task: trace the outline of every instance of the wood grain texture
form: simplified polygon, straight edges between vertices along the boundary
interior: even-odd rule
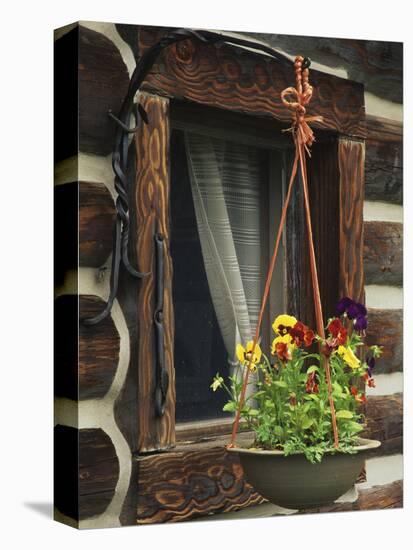
[[[57,425],[54,430],[55,468],[54,472],[55,484],[55,504],[59,511],[77,520],[83,519],[103,513],[113,498],[119,475],[119,463],[114,446],[109,436],[102,429],[84,429],[78,430],[72,427]]]
[[[243,471],[238,459],[234,454],[225,452],[224,444],[228,439],[227,435],[220,443],[212,442],[179,446],[174,450],[167,453],[137,458],[139,464],[138,505],[137,523],[141,524],[171,522],[177,522],[213,513],[235,510],[266,501],[243,479]]]
[[[113,231],[116,214],[114,202],[112,197],[109,191],[104,184],[92,182],[79,182],[79,264],[82,266],[99,267],[106,261],[112,250],[113,242]]]
[[[403,282],[403,224],[399,223],[371,221],[364,224],[364,262],[365,280],[366,284],[380,284],[402,286]]]
[[[324,319],[331,317],[335,311],[335,307],[339,297],[339,225],[340,215],[338,159],[338,145],[335,137],[331,139],[314,143],[312,148],[311,157],[307,160],[308,182],[314,243],[317,265],[317,269]],[[315,327],[315,319],[311,281],[311,276],[306,276],[306,301],[312,304],[312,311],[311,326]]]
[[[114,122],[108,117],[108,110],[118,113],[129,84],[129,75],[120,53],[114,43],[102,34],[84,27],[79,26],[79,63],[78,67],[79,89],[79,151],[107,156],[112,151],[115,129]]]
[[[198,103],[251,114],[272,117],[287,123],[291,120],[290,115],[280,101],[280,91],[295,83],[293,64],[276,62],[266,56],[254,53],[249,50],[223,45],[217,46],[205,44],[195,40],[185,40],[164,50],[144,82],[143,89],[178,99],[184,99]],[[320,115],[324,117],[323,128],[335,130],[348,135],[364,136],[364,94],[362,85],[312,70],[311,75],[311,82],[315,89],[311,106],[311,115]],[[139,49],[142,54],[169,30],[156,27],[140,27],[139,32]]]
[[[97,325],[87,326],[80,322],[79,327],[79,399],[86,399],[103,397],[109,389],[115,376],[118,364],[120,345],[120,337],[112,318],[109,316]],[[101,299],[95,296],[81,295],[79,299],[79,313],[80,321],[85,318],[94,316],[102,310],[105,304]]]
[[[338,503],[328,506],[303,510],[298,513],[303,514],[307,514],[350,511],[363,510],[377,510],[399,508],[403,508],[403,481],[399,480],[389,484],[372,487],[368,489],[358,488],[359,496],[355,502]]]
[[[363,435],[368,438],[380,440],[383,444],[375,452],[375,456],[399,453],[403,452],[403,393],[398,393],[385,396],[369,396],[367,400],[366,409],[366,413],[367,425]]]
[[[368,324],[366,342],[370,345],[375,344],[383,346],[383,355],[376,361],[375,373],[391,373],[403,370],[403,310],[397,310],[369,308],[368,313]]]
[[[78,320],[93,316],[102,310],[105,304],[100,298],[93,296],[61,295],[55,301],[55,395],[76,401],[85,399],[100,398],[106,394],[112,384],[118,364],[120,344],[120,338],[113,321],[110,316],[96,326],[86,326]]]
[[[138,395],[139,408],[138,425],[138,451],[144,452],[168,448],[175,443],[175,401],[174,350],[174,319],[172,297],[172,262],[169,250],[169,187],[170,183],[169,166],[169,99],[142,94],[140,100],[148,115],[149,124],[140,126],[135,138],[137,163],[134,204],[135,222],[137,228],[136,239],[136,258],[141,271],[152,273],[141,281],[137,307],[139,323],[139,346],[137,367],[139,372]],[[155,375],[154,334],[153,322],[155,281],[154,276],[154,232],[160,232],[165,236],[164,275],[164,302],[165,352],[166,367],[169,374],[169,386],[166,403],[166,412],[162,418],[156,417],[154,399]]]
[[[335,69],[340,66],[347,72],[348,78],[364,84],[366,90],[379,97],[388,99],[393,102],[402,103],[403,99],[403,44],[399,42],[378,41],[324,37],[253,33],[251,34],[258,39],[284,51],[294,56],[300,53],[309,57],[326,66]]]
[[[402,123],[387,119],[369,116],[366,121],[366,129],[367,133],[366,146],[365,175],[365,189],[366,199],[385,201],[397,204],[402,204],[403,196],[403,128]]]
[[[109,436],[102,429],[83,429],[78,432],[79,440],[79,462],[78,479],[79,501],[79,519],[82,519],[103,513],[113,498],[119,475],[119,462],[117,457],[115,448]]]
[[[365,148],[364,142],[356,141],[341,137],[338,142],[338,150],[340,218],[339,237],[340,266],[339,273],[339,288],[340,296],[348,296],[359,302],[364,302],[364,281],[363,248],[364,227],[363,221],[364,183],[364,170]]]

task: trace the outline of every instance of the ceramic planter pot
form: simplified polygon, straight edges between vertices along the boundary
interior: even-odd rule
[[[274,504],[291,509],[300,509],[318,507],[332,503],[351,488],[356,481],[368,453],[380,446],[380,441],[359,438],[356,454],[337,453],[333,454],[325,454],[321,462],[316,464],[310,463],[301,452],[285,457],[282,451],[272,451],[235,447],[227,452],[238,453],[247,481],[254,487],[257,492]]]

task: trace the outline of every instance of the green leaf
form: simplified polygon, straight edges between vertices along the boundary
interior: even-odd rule
[[[357,422],[352,421],[347,423],[346,424],[347,428],[353,433],[357,433],[363,430],[364,429],[362,425]]]
[[[342,393],[342,389],[341,385],[336,382],[333,382],[332,385],[335,393],[341,394]]]
[[[318,395],[319,394],[308,394],[308,398],[314,400],[314,401],[318,401],[320,399]],[[307,396],[306,397],[307,399]]]
[[[286,382],[279,380],[278,380],[273,383],[279,387],[286,388],[287,386]]]
[[[235,412],[237,409],[237,405],[235,402],[231,401],[231,402],[226,403],[223,408],[223,411],[228,412]]]
[[[312,418],[306,417],[308,418],[305,418],[302,424],[302,428],[305,429],[309,429],[307,428],[311,427],[314,422],[314,419]]]
[[[307,370],[307,375],[311,374],[311,373],[319,371],[319,368],[315,365],[310,366]]]
[[[349,419],[353,418],[353,414],[351,411],[345,410],[341,410],[336,412],[336,417],[338,418]]]
[[[252,416],[258,416],[260,412],[258,409],[250,409],[248,412],[249,415]]]

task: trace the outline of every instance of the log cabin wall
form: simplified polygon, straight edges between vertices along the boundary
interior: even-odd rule
[[[79,87],[79,104],[64,114],[67,104],[63,104],[59,123],[76,137],[66,148],[56,150],[55,201],[58,227],[56,250],[64,249],[56,282],[56,338],[73,350],[57,360],[56,373],[55,439],[60,450],[57,457],[59,489],[73,497],[56,503],[55,519],[83,528],[116,526],[136,523],[139,513],[140,523],[186,519],[185,515],[151,512],[152,493],[145,493],[138,504],[138,492],[153,485],[150,454],[140,462],[133,459],[139,438],[137,422],[137,372],[131,365],[137,365],[139,354],[137,310],[135,306],[140,284],[121,273],[120,291],[109,318],[97,327],[80,327],[79,342],[70,329],[70,319],[89,316],[99,311],[108,296],[115,192],[111,158],[114,125],[107,116],[108,109],[118,112],[138,55],[138,26],[84,22],[56,31],[56,50],[65,69],[61,74],[68,84],[67,67],[75,64]],[[351,494],[342,509],[369,508],[379,499],[391,506],[400,506],[402,470],[402,218],[402,149],[401,96],[396,93],[401,87],[401,45],[389,45],[387,55],[361,42],[276,36],[258,36],[289,54],[303,53],[321,64],[322,70],[365,83],[367,117],[364,220],[364,261],[366,302],[368,307],[371,339],[386,346],[384,357],[377,367],[377,388],[371,391],[367,414],[369,435],[382,440],[382,456],[368,461],[366,466],[367,482],[360,485],[360,499]],[[186,468],[199,467],[204,457],[213,456],[218,466],[206,480],[227,488],[224,496],[228,505],[216,504],[216,511],[229,510],[261,503],[262,499],[244,483],[239,465],[201,445],[187,454],[178,446],[173,453],[178,465],[185,459]],[[79,239],[79,258],[63,238],[65,231]],[[386,64],[386,78],[373,80],[382,63]],[[160,475],[165,468],[163,454],[156,457]],[[80,472],[77,478],[65,478],[65,468]],[[77,106],[79,110],[78,131],[70,127],[70,120],[76,119]],[[201,506],[195,515],[212,513],[214,509]],[[159,488],[167,501],[174,495],[164,492],[164,485]],[[79,444],[79,457],[69,451]]]

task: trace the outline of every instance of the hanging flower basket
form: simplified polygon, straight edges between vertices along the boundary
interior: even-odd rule
[[[323,122],[319,116],[306,116],[307,107],[312,97],[313,89],[309,82],[309,60],[298,55],[295,60],[296,88],[290,87],[281,92],[282,103],[291,111],[293,122],[290,129],[295,145],[295,156],[266,282],[253,341],[237,345],[236,352],[241,372],[232,374],[227,382],[217,373],[211,385],[212,389],[224,388],[230,397],[223,410],[235,413],[231,441],[227,447],[228,451],[238,453],[247,478],[259,493],[275,504],[294,509],[319,506],[331,503],[351,488],[361,470],[366,453],[378,447],[381,442],[360,439],[364,418],[358,404],[366,402],[365,386],[374,387],[375,383],[372,374],[376,358],[380,356],[382,350],[377,346],[366,347],[364,341],[367,325],[367,311],[364,305],[346,297],[337,304],[336,316],[324,324],[313,238],[305,153],[309,154],[315,137],[308,123],[312,121]],[[272,327],[275,334],[271,348],[272,361],[262,352],[259,342],[262,322],[288,206],[298,169],[301,175],[308,240],[310,268],[317,331],[315,332],[291,315],[283,314],[275,318]],[[235,442],[240,420],[255,434],[254,440],[248,448],[237,447]],[[250,373],[256,373],[251,385],[249,381]]]
[[[213,390],[224,389],[230,397],[223,410],[236,412],[247,428],[254,433],[254,439],[246,446],[229,445],[228,452],[238,453],[247,479],[257,492],[275,504],[294,509],[323,506],[331,503],[351,488],[356,481],[368,452],[380,446],[380,441],[359,438],[364,419],[360,406],[366,401],[365,386],[374,387],[373,371],[376,359],[382,353],[378,345],[367,348],[363,341],[367,325],[367,311],[365,306],[345,297],[337,304],[337,316],[329,320],[323,338],[292,316],[284,314],[277,317],[272,326],[275,335],[271,348],[271,360],[266,356],[258,343],[248,342],[245,347],[239,344],[236,350],[241,372],[232,374],[227,382],[217,373],[211,385]],[[245,384],[245,373],[255,373],[249,383]],[[329,379],[325,375],[325,362],[329,364]],[[245,393],[248,384],[251,390]]]
[[[332,449],[326,452],[321,462],[314,464],[308,461],[304,454],[299,452],[286,456],[282,450],[268,450],[234,447],[227,450],[238,454],[247,480],[255,489],[261,495],[276,505],[292,509],[301,509],[318,507],[330,504],[350,489],[356,481],[368,453],[380,446],[380,441],[359,438],[352,450],[354,454],[349,454],[336,452]]]

